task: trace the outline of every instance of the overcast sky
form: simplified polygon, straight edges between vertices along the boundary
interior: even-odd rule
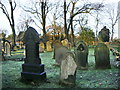
[[[7,20],[5,15],[3,14],[1,8],[0,10],[0,29],[6,29],[7,30],[7,34],[12,34],[10,26],[8,20]],[[120,0],[86,0],[88,2],[89,1],[90,3],[101,2],[103,1],[106,6],[106,4],[110,7],[112,6],[110,5],[115,5],[117,10],[117,5],[118,1],[120,1]],[[23,11],[22,12],[21,8],[17,7],[15,11],[14,10],[15,14],[14,16],[15,20],[15,25],[19,22],[20,16]],[[26,5],[24,4],[29,5],[30,0],[18,0],[14,0],[18,2],[17,3],[21,5]],[[88,18],[90,18],[89,21],[89,25],[93,30],[95,27],[95,22],[94,18],[90,17]],[[116,23],[115,29],[116,29],[114,37],[118,37],[118,27]],[[7,0],[0,0],[2,1],[7,5],[7,9],[10,9],[9,4],[8,5]],[[41,33],[43,32],[37,29],[39,28],[34,25],[31,25],[40,33]],[[57,1],[57,0],[48,0],[52,2]],[[105,16],[104,18],[103,16],[103,23],[106,19]],[[100,31],[100,28],[104,27],[102,26],[104,25],[100,25],[99,28]],[[31,0],[31,1],[35,2],[33,1],[40,1],[38,0]],[[18,34],[18,31],[15,32]],[[107,24],[105,21],[106,25],[107,25]],[[84,1],[85,1],[85,0],[81,0]],[[60,1],[62,0],[59,0]],[[109,23],[109,20],[108,21]],[[17,31],[17,28],[16,29]]]

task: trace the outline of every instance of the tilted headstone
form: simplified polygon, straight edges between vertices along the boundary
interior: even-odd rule
[[[35,29],[31,27],[29,27],[25,33],[24,36],[23,41],[25,45],[25,50],[26,58],[24,60],[24,64],[22,64],[22,70],[21,75],[22,79],[29,80],[45,80],[46,78],[46,72],[44,72],[44,66],[45,65],[41,64],[41,59],[39,57],[39,35]]]
[[[76,71],[77,67],[74,56],[72,52],[66,52],[63,56],[60,67],[60,84],[66,85],[71,86],[69,87],[75,86],[76,80]]]
[[[58,40],[57,40],[53,42],[54,46],[54,50],[53,59],[55,59],[56,50],[62,46],[62,43]]]
[[[11,56],[11,46],[9,42],[5,42],[5,46],[4,44],[5,48],[5,52],[6,56]]]
[[[95,53],[94,51],[95,57],[95,68],[98,69],[107,69],[111,68],[110,63],[110,54],[109,49],[106,44],[102,43],[98,43],[98,44],[95,48]]]
[[[88,48],[86,44],[82,41],[81,41],[76,45],[75,52],[75,58],[77,65],[78,69],[87,69],[88,67]]]
[[[52,51],[52,48],[51,43],[52,42],[48,41],[46,43],[46,49],[48,52]]]
[[[57,65],[60,65],[62,60],[63,60],[64,54],[70,50],[66,47],[64,46],[62,46],[60,47],[57,49],[56,48],[55,56],[55,60]]]

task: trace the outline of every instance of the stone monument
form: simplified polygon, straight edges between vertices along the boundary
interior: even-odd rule
[[[98,43],[98,44],[95,48],[95,53],[94,51],[95,57],[95,68],[98,69],[107,69],[111,68],[110,61],[110,54],[109,49],[106,44],[102,43]]]
[[[53,51],[52,50],[51,42],[49,41],[47,41],[46,44],[46,50],[49,52]]]
[[[76,45],[77,47],[75,49],[75,59],[79,70],[80,69],[87,69],[88,67],[88,48],[86,44],[82,41],[81,41]]]
[[[66,47],[64,46],[60,46],[62,47],[57,48],[55,52],[55,60],[57,65],[60,65],[62,60],[63,60],[64,56],[65,53],[69,51],[70,50]]]
[[[9,42],[7,41],[6,40],[4,47],[5,45],[5,55],[7,56],[11,56],[11,46]]]
[[[65,85],[72,87],[75,86],[76,82],[76,71],[77,67],[74,56],[72,52],[66,52],[63,56],[60,67],[60,84]]]
[[[31,27],[29,27],[25,33],[24,36],[23,41],[25,45],[26,58],[24,60],[24,64],[22,64],[22,70],[21,75],[22,79],[26,80],[30,80],[30,81],[34,80],[38,80],[43,81],[41,80],[46,80],[46,72],[44,72],[44,64],[41,64],[41,59],[39,57],[39,35],[35,29]]]

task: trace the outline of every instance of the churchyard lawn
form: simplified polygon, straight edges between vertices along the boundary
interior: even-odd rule
[[[67,86],[63,86],[59,85],[59,79],[60,67],[53,65],[55,64],[55,60],[51,58],[53,58],[53,52],[50,52],[40,53],[41,62],[45,65],[45,69],[47,76],[47,82],[41,83],[33,83],[35,82],[25,83],[21,82],[21,80],[22,64],[24,63],[21,58],[23,58],[24,57],[23,52],[23,50],[20,50],[12,52],[12,56],[9,56],[5,58],[9,60],[3,61],[2,62],[2,87],[5,88],[68,88]],[[89,48],[88,62],[89,68],[88,66],[88,70],[77,70],[76,77],[76,86],[73,88],[118,88],[118,79],[120,79],[120,76],[119,69],[114,67],[113,65],[114,61],[114,57],[111,52],[110,55],[111,64],[112,68],[111,69],[99,70],[95,70],[94,65],[95,67],[94,50],[93,48]]]

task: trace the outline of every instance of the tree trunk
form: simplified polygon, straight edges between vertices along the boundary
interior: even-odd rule
[[[46,2],[41,2],[41,8],[42,16],[42,20],[43,32],[43,37],[45,40],[44,45],[46,50],[46,39],[47,39],[46,35],[46,31],[45,27],[46,23],[46,15],[45,14]]]
[[[69,40],[68,35],[67,25],[66,16],[67,11],[66,10],[66,0],[64,0],[64,28],[65,34],[65,38]]]
[[[14,17],[13,11],[14,11],[12,4],[12,2],[10,2],[11,12],[11,20],[12,24],[11,22],[12,35],[12,48],[13,50],[16,45],[16,35],[15,30]]]

